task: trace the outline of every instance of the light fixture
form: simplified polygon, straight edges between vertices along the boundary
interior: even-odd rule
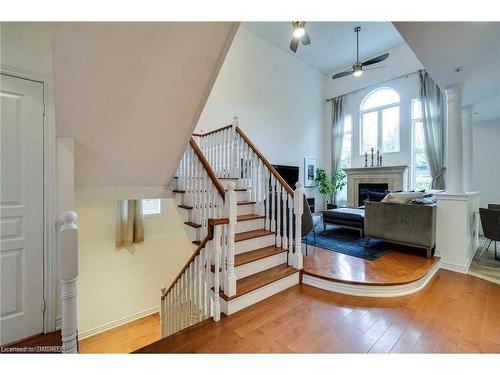
[[[362,65],[361,63],[357,63],[353,65],[353,73],[352,73],[354,77],[358,77],[362,75],[363,74]]]
[[[294,28],[293,33],[293,37],[297,39],[301,38],[303,37],[305,33],[305,29],[304,26],[301,25]]]

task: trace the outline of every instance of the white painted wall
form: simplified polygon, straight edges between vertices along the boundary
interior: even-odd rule
[[[153,313],[159,306],[160,288],[163,284],[168,287],[192,253],[192,249],[172,199],[162,200],[164,215],[144,217],[145,243],[135,245],[133,250],[115,249],[116,201],[93,203],[77,202],[79,234],[78,320],[78,327],[80,339],[142,315]]]
[[[487,207],[488,203],[500,203],[500,119],[492,121],[476,123],[473,124],[473,190],[481,192],[480,197],[480,207]]]
[[[52,76],[52,55],[51,32],[51,27],[49,23],[31,22],[3,22],[0,24],[1,52],[0,57],[2,66],[3,65],[41,74]]]
[[[234,116],[239,116],[240,126],[271,163],[300,166],[300,178],[303,182],[304,157],[317,158],[319,167],[324,166],[324,158],[323,149],[326,144],[323,129],[323,75],[269,43],[244,27],[240,27],[238,31],[200,118],[196,129],[206,131],[229,124]],[[314,189],[306,189],[306,195],[321,198]]]

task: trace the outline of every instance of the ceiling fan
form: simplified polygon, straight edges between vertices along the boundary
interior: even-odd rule
[[[309,45],[311,41],[306,30],[305,29],[305,21],[294,21],[293,23],[292,21],[293,31],[293,35],[292,39],[290,43],[290,49],[295,53],[297,50],[299,43],[301,40],[303,45]]]
[[[356,43],[357,47],[356,56],[356,62],[352,65],[352,69],[333,75],[332,79],[335,79],[350,75],[357,77],[361,76],[363,72],[363,67],[381,62],[385,60],[389,57],[389,53],[386,53],[371,59],[364,62],[359,62],[359,32],[361,31],[361,27],[358,26],[353,29],[356,34]]]

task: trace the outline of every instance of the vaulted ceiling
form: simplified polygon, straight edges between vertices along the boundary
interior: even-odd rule
[[[289,46],[293,30],[291,22],[244,22],[242,25],[272,44],[294,57],[299,59],[308,65],[325,74],[333,73],[343,68],[350,66],[355,62],[356,54],[356,36],[353,30],[356,26],[361,26],[360,39],[360,56],[362,60],[373,57],[379,53],[395,47],[405,42],[390,22],[306,22],[306,28],[311,40],[311,44],[306,46],[300,44],[297,53],[290,51]]]
[[[464,83],[463,98],[465,104],[474,104],[474,121],[486,121],[500,118],[500,22],[395,22],[394,25],[437,84],[443,89],[450,85],[457,83]],[[456,68],[461,68],[457,73]]]

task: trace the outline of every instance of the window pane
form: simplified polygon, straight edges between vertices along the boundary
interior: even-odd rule
[[[143,216],[148,215],[160,214],[161,212],[161,208],[160,199],[142,199]]]
[[[375,151],[377,149],[378,127],[378,111],[370,112],[362,114],[362,135],[361,154],[370,153],[372,147]]]
[[[399,106],[397,106],[382,110],[382,152],[398,152],[400,148],[399,141]]]
[[[349,168],[351,165],[351,158],[352,126],[351,115],[347,115],[344,120],[344,132],[342,148],[341,163],[341,168]]]
[[[414,143],[415,152],[424,152],[424,147],[423,128],[423,124],[420,120],[415,123],[415,145]]]
[[[400,98],[398,94],[395,90],[388,88],[382,88],[384,89],[379,89],[369,94],[364,100],[361,106],[361,110],[367,110],[387,105],[398,103],[400,102]]]
[[[417,99],[413,99],[412,102],[412,119],[416,120],[417,119],[421,119],[422,117],[422,113],[421,100]]]

